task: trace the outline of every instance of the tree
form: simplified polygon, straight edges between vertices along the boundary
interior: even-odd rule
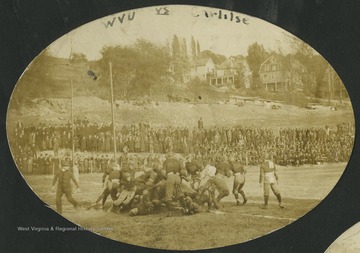
[[[269,54],[264,48],[262,44],[259,44],[256,42],[251,45],[248,48],[247,52],[248,54],[246,58],[250,68],[252,72],[258,74],[260,66],[270,55]]]
[[[294,52],[294,54],[298,53],[306,57],[306,56],[311,57],[315,55],[316,51],[306,43],[298,38],[293,36],[289,36],[288,39],[288,43],[291,47]]]
[[[179,37],[178,39],[177,35],[175,35],[173,36],[172,45],[172,57],[175,58],[179,57],[181,53],[180,50],[181,52]]]
[[[196,44],[195,40],[193,36],[191,36],[191,56],[192,60],[195,60],[197,55],[197,51]]]
[[[256,42],[249,46],[247,52],[248,54],[246,58],[250,68],[252,72],[252,77],[253,82],[252,87],[256,89],[259,87],[260,83],[259,77],[259,73],[260,65],[270,56],[268,52],[264,49],[263,45]]]
[[[245,68],[243,64],[237,64],[236,73],[237,71],[237,77],[236,77],[234,85],[236,89],[244,89],[245,87]]]
[[[165,76],[169,66],[170,57],[168,53],[163,46],[157,45],[145,40],[138,40],[135,44],[135,46],[139,61],[137,64],[136,72],[136,76],[134,79],[135,91],[137,87],[141,92],[139,93],[144,93],[150,97],[152,92],[152,87],[161,81],[161,77]]]
[[[82,53],[74,53],[71,55],[70,62],[72,64],[87,62],[87,60],[86,55],[85,55]]]
[[[227,57],[223,55],[214,53],[212,51],[208,50],[205,50],[200,53],[199,58],[211,58],[215,64],[220,64],[224,62],[225,60],[226,62]]]
[[[182,66],[184,73],[188,72],[189,70],[190,63],[189,62],[189,57],[187,47],[187,42],[185,36],[182,40],[182,42],[181,49],[182,47],[181,54]]]
[[[293,51],[294,58],[300,62],[306,67],[307,71],[307,75],[303,79],[304,87],[304,91],[305,95],[310,96],[319,96],[317,97],[323,96],[324,92],[323,84],[323,80],[327,66],[327,62],[323,57],[316,53],[316,51],[305,42],[295,37],[291,36],[292,37],[288,37],[288,43]]]
[[[196,46],[197,51],[196,55],[199,55],[201,53],[200,44],[198,40]]]
[[[181,46],[182,50],[181,51],[182,57],[184,61],[185,64],[186,62],[186,68],[189,64],[188,65],[189,61],[189,56],[187,46],[187,42],[185,36],[183,39],[182,37],[182,42]]]
[[[127,99],[131,96],[151,95],[151,87],[158,82],[161,82],[161,77],[164,76],[169,65],[169,56],[166,47],[157,45],[145,40],[139,39],[133,46],[125,46],[105,47],[102,51],[102,58],[97,62],[104,78],[100,81],[102,86],[106,86],[110,83],[109,70],[109,62],[112,62],[113,70],[114,95]]]
[[[41,53],[32,61],[18,81],[11,100],[10,107],[17,109],[21,107],[23,103],[34,98],[44,98],[49,96],[51,90],[55,88],[53,79],[49,72],[56,63],[54,63],[56,59],[51,55],[47,49]]]
[[[182,82],[189,65],[189,62],[187,50],[186,39],[184,38],[180,40],[177,35],[173,35],[172,48],[172,62],[174,66],[175,78],[176,81]]]
[[[166,52],[169,56],[173,53],[172,52],[171,44],[168,38],[166,41]]]
[[[98,65],[101,73],[99,74],[103,76],[100,83],[104,87],[108,87],[110,80],[109,63],[112,62],[114,90],[115,97],[120,95],[123,99],[127,98],[129,87],[134,77],[136,70],[136,65],[138,61],[137,55],[135,49],[130,47],[124,46],[113,46],[103,48],[102,53],[101,51],[102,57],[98,62]]]
[[[182,72],[181,61],[180,43],[178,38],[175,34],[173,37],[172,44],[172,60],[174,68],[175,76],[175,80],[179,80],[181,77]]]
[[[317,85],[316,80],[313,74],[314,73],[306,73],[308,74],[304,75],[302,80],[304,84],[304,94],[307,96],[313,97],[316,96],[317,90]]]

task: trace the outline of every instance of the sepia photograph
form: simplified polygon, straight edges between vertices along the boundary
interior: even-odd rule
[[[354,109],[343,81],[326,59],[308,44],[281,28],[259,18],[229,10],[189,5],[169,5],[133,9],[104,17],[81,26],[64,35],[45,48],[28,66],[14,87],[8,107],[6,119],[6,133],[13,160],[29,188],[55,213],[74,223],[74,227],[50,227],[58,231],[86,230],[115,241],[148,248],[172,250],[197,250],[217,248],[246,242],[264,236],[287,226],[301,218],[322,202],[333,189],[345,171],[353,150],[355,135]],[[47,231],[49,227],[24,227],[17,229]]]

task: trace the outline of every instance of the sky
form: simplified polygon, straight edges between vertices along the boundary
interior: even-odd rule
[[[55,56],[64,58],[68,58],[71,53],[82,53],[86,55],[88,60],[96,60],[101,58],[101,51],[104,46],[126,45],[130,45],[140,38],[164,45],[173,38],[174,34],[180,37],[186,37],[188,44],[188,50],[190,50],[191,35],[200,43],[201,50],[210,50],[215,53],[222,54],[226,56],[239,55],[247,55],[248,46],[255,42],[262,43],[267,50],[275,50],[280,46],[285,53],[291,51],[291,47],[289,44],[289,38],[294,36],[280,28],[260,19],[240,13],[208,7],[176,5],[149,7],[122,12],[93,21],[78,28],[61,37],[49,46],[50,53]],[[159,14],[169,14],[167,15],[157,15]],[[225,13],[227,17],[225,20]]]

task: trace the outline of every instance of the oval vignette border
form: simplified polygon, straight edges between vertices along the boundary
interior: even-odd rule
[[[223,10],[225,13],[225,11],[228,12],[230,11]],[[205,8],[209,9],[210,8],[204,7]],[[203,8],[201,7],[196,7],[199,8]],[[171,6],[169,7],[174,7],[172,6]],[[132,12],[130,11],[129,11],[127,12]],[[116,19],[119,20],[119,18]],[[312,109],[312,108],[313,107],[309,108]],[[151,8],[150,6],[149,8]],[[121,12],[120,14],[122,14]],[[126,13],[126,12],[125,11],[125,13]],[[251,16],[251,18],[252,18],[252,17]],[[30,66],[31,68],[31,65]],[[88,75],[89,75],[89,74],[88,73]],[[202,97],[203,97],[203,96],[202,95]],[[136,105],[135,104],[135,106],[136,106]],[[193,123],[194,123],[194,122],[193,121]]]

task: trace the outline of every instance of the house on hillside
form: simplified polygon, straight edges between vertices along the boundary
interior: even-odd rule
[[[245,59],[236,59],[233,57],[231,57],[225,61],[218,66],[217,67],[216,71],[214,76],[210,78],[210,84],[213,85],[234,84],[237,82],[241,82],[246,88],[250,88],[251,72],[250,68]]]
[[[198,78],[203,81],[208,80],[212,75],[213,77],[215,70],[216,72],[216,67],[212,59],[210,58],[198,58],[200,59],[196,59],[191,65],[190,74],[190,78],[193,79]]]
[[[273,92],[290,90],[297,91],[303,91],[303,86],[304,86],[302,81],[303,77],[307,73],[306,69],[299,61],[294,59],[290,55],[289,57],[277,56],[272,56],[261,64],[259,70],[260,82],[263,88],[267,91]]]

